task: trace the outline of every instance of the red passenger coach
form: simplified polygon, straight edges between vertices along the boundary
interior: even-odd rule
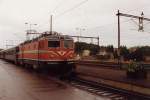
[[[12,54],[12,56],[14,55],[15,56],[15,60],[14,61],[19,64],[27,66],[31,66],[31,64],[34,69],[43,68],[50,68],[55,69],[56,73],[58,71],[64,72],[63,73],[71,71],[74,66],[74,43],[73,38],[67,35],[61,35],[57,33],[53,33],[55,34],[43,34],[40,36],[32,40],[26,41],[18,46],[10,50],[14,50],[14,53],[16,54]],[[9,52],[9,50],[5,50],[8,52]],[[5,52],[4,50],[5,54],[8,54]],[[1,53],[3,53],[2,51]]]

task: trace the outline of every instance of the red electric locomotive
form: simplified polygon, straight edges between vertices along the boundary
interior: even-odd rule
[[[67,35],[61,35],[55,32],[56,33],[50,34],[43,34],[36,38],[32,40],[26,41],[17,46],[17,47],[6,50],[4,50],[0,52],[0,56],[4,59],[15,62],[15,63],[27,66],[31,66],[31,64],[34,69],[45,68],[51,68],[55,70],[56,71],[63,73],[71,71],[74,66],[74,43],[73,38]],[[12,59],[10,59],[11,56]],[[9,55],[10,57],[8,57]]]

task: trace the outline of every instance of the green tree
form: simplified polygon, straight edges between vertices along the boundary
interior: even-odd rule
[[[144,53],[142,49],[140,48],[136,49],[135,51],[131,52],[129,58],[133,60],[139,61],[143,61],[144,59],[144,54],[143,56]]]
[[[114,52],[114,48],[113,45],[109,45],[106,47],[106,51],[112,53]]]
[[[121,46],[120,49],[120,55],[123,56],[124,59],[127,60],[129,59],[129,51],[126,46]]]
[[[91,54],[90,52],[91,55],[96,55],[99,51],[100,47],[98,45],[85,43],[86,42],[76,42],[75,45],[75,52],[80,54],[84,51],[82,50],[90,50]]]

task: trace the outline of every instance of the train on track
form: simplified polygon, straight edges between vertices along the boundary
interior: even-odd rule
[[[14,64],[19,64],[23,66],[30,66],[35,69],[46,68],[51,68],[57,72],[63,73],[67,73],[71,71],[74,67],[74,43],[73,38],[67,35],[62,35],[55,32],[52,34],[49,32],[45,32],[45,33],[40,35],[40,36],[31,40],[26,41],[22,43],[15,47],[0,51],[0,58],[9,61],[16,63]]]

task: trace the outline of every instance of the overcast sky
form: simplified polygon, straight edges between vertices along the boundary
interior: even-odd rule
[[[48,31],[49,29],[49,20],[51,14],[53,14],[53,19],[54,21],[53,26],[53,30],[59,32],[70,35],[79,35],[79,31],[75,29],[78,28],[84,28],[85,30],[81,32],[81,35],[86,36],[99,36],[100,38],[100,45],[111,45],[117,46],[117,19],[116,15],[118,8],[123,13],[133,14],[138,15],[140,15],[142,11],[144,12],[144,16],[150,18],[150,1],[148,0],[0,0],[0,48],[5,48],[6,43],[7,44],[12,44],[11,40],[15,42],[22,41],[26,40],[25,39],[25,30],[29,29],[29,25],[25,25],[24,23],[27,22],[33,24],[39,24],[36,26],[32,26],[32,28],[37,30],[39,32]],[[137,32],[138,28],[138,27],[132,20],[128,18],[122,17],[121,20],[122,21],[121,26],[121,45],[133,46],[142,45],[150,45],[150,24],[147,24],[143,27],[145,27],[145,31],[143,32]],[[77,5],[81,3],[83,4],[77,7]],[[66,12],[67,10],[67,13],[63,13]],[[70,9],[73,8],[75,9]],[[143,22],[146,23],[148,22]]]

